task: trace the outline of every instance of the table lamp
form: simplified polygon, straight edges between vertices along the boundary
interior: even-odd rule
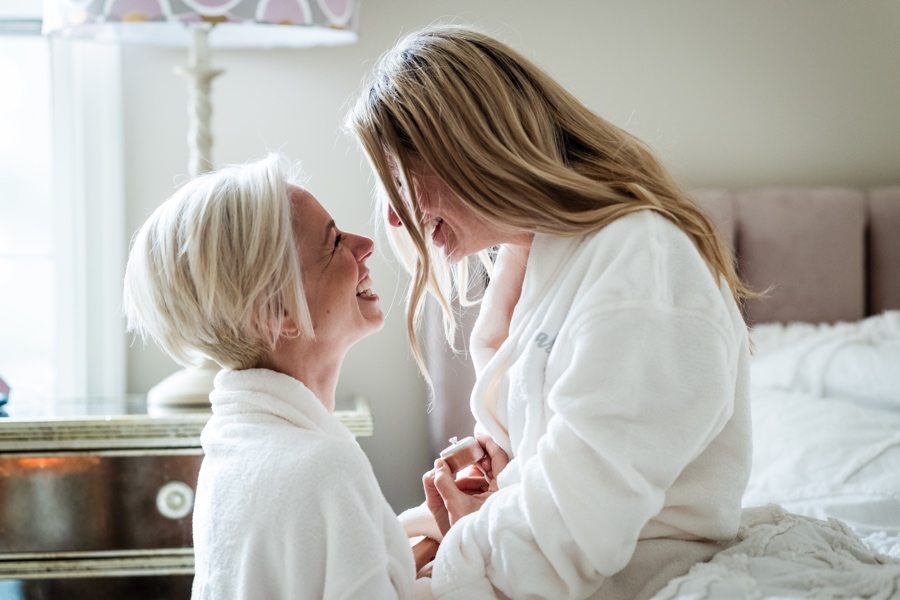
[[[188,64],[175,70],[188,80],[189,98],[189,154],[188,173],[192,178],[212,168],[211,99],[211,82],[224,71],[210,66],[210,48],[296,48],[344,45],[357,41],[358,0],[44,0],[43,32],[47,35],[112,43],[163,46],[186,46],[189,50]],[[155,412],[209,410],[209,396],[219,366],[207,359],[201,366],[184,368],[161,381],[148,392],[148,411]]]

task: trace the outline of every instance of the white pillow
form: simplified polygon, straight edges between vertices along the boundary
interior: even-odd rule
[[[755,326],[751,332],[755,350],[751,365],[751,385],[756,388],[801,392],[817,396],[851,399],[872,406],[900,410],[900,311],[890,311],[853,323],[821,324],[763,324]]]
[[[755,389],[752,402],[753,436],[753,465],[749,484],[744,497],[744,506],[758,506],[775,502],[791,512],[822,519],[833,517],[841,519],[862,534],[877,531],[900,533],[900,413],[862,406],[852,400],[818,397],[801,394]]]

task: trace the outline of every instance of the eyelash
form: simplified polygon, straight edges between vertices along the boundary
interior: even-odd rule
[[[336,250],[339,246],[341,242],[343,239],[343,235],[341,234],[336,234],[335,238],[334,249]]]

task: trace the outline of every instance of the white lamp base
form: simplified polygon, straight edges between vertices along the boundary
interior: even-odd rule
[[[177,412],[192,412],[203,411],[207,412],[211,410],[209,395],[213,388],[214,379],[221,368],[209,360],[199,367],[191,367],[182,369],[165,378],[149,390],[147,397],[147,405],[149,414],[155,414]]]

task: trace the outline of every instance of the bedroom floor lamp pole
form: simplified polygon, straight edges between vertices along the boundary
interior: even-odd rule
[[[43,30],[45,34],[123,44],[189,47],[189,60],[186,66],[176,67],[176,72],[188,80],[189,119],[188,136],[189,159],[188,172],[192,178],[212,169],[211,84],[224,71],[210,66],[210,48],[294,48],[343,45],[356,42],[359,0],[109,0],[102,2],[79,0],[45,0]],[[149,412],[209,410],[209,394],[220,366],[207,358],[200,366],[184,368],[163,379],[149,391],[147,399]]]

